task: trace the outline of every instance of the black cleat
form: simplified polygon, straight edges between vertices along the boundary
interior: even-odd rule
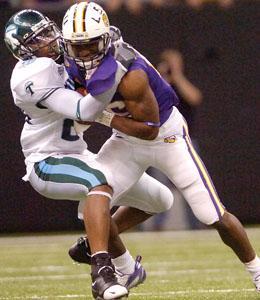
[[[99,253],[91,258],[92,274],[91,272],[92,282],[92,294],[95,300],[100,300],[121,299],[128,296],[128,290],[122,285],[118,284],[117,279],[115,275],[115,269],[108,254],[106,253]]]
[[[69,255],[75,262],[80,263],[91,264],[91,252],[87,237],[80,237],[77,241],[77,242],[73,244],[70,248],[68,252]]]

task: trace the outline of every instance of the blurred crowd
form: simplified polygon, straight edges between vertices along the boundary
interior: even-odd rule
[[[155,8],[167,7],[171,6],[184,5],[189,6],[190,8],[199,10],[206,4],[210,3],[214,3],[218,5],[222,8],[231,8],[236,0],[94,0],[103,6],[108,12],[113,13],[123,8],[127,9],[130,14],[136,15],[141,14],[147,5],[151,6]],[[0,0],[0,5],[4,3],[5,5],[9,5],[16,8],[31,8],[38,9],[42,11],[53,11],[58,10],[65,9],[73,3],[82,2],[78,0],[7,0]]]

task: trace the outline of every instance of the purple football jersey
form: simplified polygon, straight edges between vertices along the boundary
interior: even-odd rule
[[[141,69],[146,73],[149,79],[149,83],[152,90],[158,103],[159,108],[160,120],[161,125],[168,119],[172,111],[173,107],[179,105],[179,100],[175,92],[169,84],[165,81],[154,67],[144,57],[138,56],[136,60],[132,64],[129,68],[128,71],[136,70]]]
[[[179,100],[176,94],[170,85],[163,79],[155,68],[143,57],[138,54],[136,58],[128,68],[128,72],[135,70],[142,69],[147,75],[149,79],[149,83],[152,90],[158,103],[159,108],[160,122],[161,126],[168,119],[172,111],[173,107],[178,105]],[[115,82],[115,78],[117,67],[116,59],[109,52],[104,58],[89,80],[85,80],[83,73],[73,60],[66,59],[65,65],[70,78],[87,88],[85,89],[94,96],[105,92],[112,87]],[[118,100],[124,101],[123,96],[116,92],[111,102],[120,101]],[[127,113],[126,108],[122,108],[119,113]],[[113,112],[118,113],[116,106]]]

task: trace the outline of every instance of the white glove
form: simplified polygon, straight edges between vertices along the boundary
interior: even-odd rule
[[[108,127],[110,127],[113,117],[114,119],[115,114],[111,112],[105,110],[96,118],[95,122],[97,122],[104,125]]]

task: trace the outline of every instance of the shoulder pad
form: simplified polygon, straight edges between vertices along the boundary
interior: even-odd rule
[[[64,87],[65,80],[66,74],[63,66],[56,64],[52,59],[43,57],[45,58],[38,58],[18,63],[15,68],[12,75],[11,82],[11,88],[13,93],[14,91],[18,98],[25,102],[33,102],[38,101],[44,97],[51,90],[58,88]]]
[[[33,58],[29,60],[24,61],[23,60],[22,65],[27,67],[28,71],[30,68],[34,70],[34,73],[38,73],[44,70],[46,70],[53,67],[56,67],[56,64],[53,59],[45,57],[40,57],[38,58]]]
[[[123,41],[119,41],[119,42],[112,44],[112,47],[113,55],[117,61],[119,61],[127,70],[132,63],[135,59],[136,59],[137,55],[133,47],[132,47],[127,43]]]
[[[110,26],[110,32],[111,40],[112,44],[120,40],[121,39],[122,41],[122,37],[120,29],[114,26]]]

